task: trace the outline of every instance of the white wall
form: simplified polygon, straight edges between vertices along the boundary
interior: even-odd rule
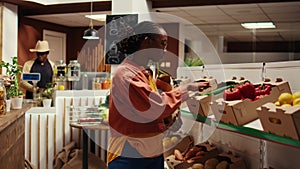
[[[11,62],[11,57],[16,56],[17,56],[18,42],[18,15],[17,10],[18,12],[18,7],[15,5],[4,3],[3,14],[3,20],[2,25],[3,23],[3,29],[2,33],[3,37],[2,42],[2,60],[7,62]],[[2,72],[5,73],[5,72],[6,71]]]
[[[245,63],[270,62],[287,61],[296,60],[300,60],[300,53],[284,53],[280,52],[274,53],[268,52],[258,53],[252,52],[254,53],[219,53],[220,58],[222,62],[222,63],[226,64],[227,63]]]
[[[243,77],[255,83],[261,82],[262,77],[261,72],[262,74],[262,69],[263,63],[240,63],[238,64],[219,64],[205,65],[205,70],[201,67],[178,67],[177,72],[177,78],[181,79],[185,78],[189,78],[193,81],[200,78],[204,76],[211,76],[218,80],[216,82],[222,82],[231,79],[234,75],[238,78]],[[292,92],[300,91],[300,82],[297,77],[298,77],[297,73],[300,72],[300,61],[286,61],[282,62],[266,62],[266,77],[267,77],[274,81],[279,77],[283,79],[284,81],[288,81],[291,88]]]

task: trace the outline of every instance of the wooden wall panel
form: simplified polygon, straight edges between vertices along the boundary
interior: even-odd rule
[[[29,52],[29,48],[34,48],[37,40],[42,40],[43,30],[45,29],[65,33],[67,34],[67,40],[66,63],[68,64],[70,60],[74,60],[78,59],[83,66],[83,71],[110,71],[110,66],[104,65],[103,54],[103,41],[101,40],[103,37],[98,41],[87,41],[81,38],[86,27],[82,27],[72,28],[40,21],[23,17],[20,17],[19,23],[18,36],[19,34],[18,41],[18,48],[19,64],[22,65],[28,60],[32,59],[36,57],[34,53]]]

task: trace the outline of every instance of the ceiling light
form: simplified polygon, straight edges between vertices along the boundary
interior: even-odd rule
[[[93,29],[93,27],[89,27],[88,29],[84,31],[83,39],[88,39],[86,40],[93,39],[99,39],[99,35],[97,30]]]
[[[243,23],[241,24],[244,28],[249,29],[263,29],[272,28],[276,28],[276,27],[273,22],[251,22],[247,23]]]
[[[105,21],[106,19],[106,14],[94,14],[90,15],[85,15],[85,17],[91,19],[101,21]]]
[[[99,36],[98,31],[93,28],[93,23],[91,18],[90,21],[89,27],[88,29],[84,31],[83,39],[99,39]],[[93,3],[91,0],[91,14],[92,16],[92,11]]]
[[[89,0],[24,0],[22,1],[26,1],[38,3],[44,5],[52,5],[65,4],[76,3],[80,3],[89,2]],[[110,0],[94,0],[98,2],[105,1],[112,1]]]

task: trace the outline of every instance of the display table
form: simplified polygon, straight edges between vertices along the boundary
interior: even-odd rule
[[[12,110],[4,115],[0,116],[0,167],[1,169],[24,168],[25,160],[24,154],[25,141],[24,143],[25,129],[25,112],[32,106],[28,104],[24,104],[22,108],[23,109],[16,110]]]
[[[83,169],[88,169],[88,135],[86,131],[83,130],[109,130],[109,126],[105,124],[93,125],[83,125],[77,124],[79,125],[74,124],[70,124],[70,128],[71,127],[79,129],[83,129],[82,134],[83,132],[83,143],[82,147],[83,151],[82,168]]]

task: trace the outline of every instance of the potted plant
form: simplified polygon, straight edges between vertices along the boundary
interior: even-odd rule
[[[48,99],[52,99],[53,97],[53,96],[55,89],[56,83],[55,82],[53,83],[50,82],[46,84],[46,89],[42,92],[42,96]]]
[[[46,84],[46,89],[41,93],[43,98],[43,106],[46,107],[45,104],[46,103],[51,106],[52,103],[51,103],[53,99],[53,95],[55,90],[56,83],[52,83],[50,82]]]
[[[7,92],[6,90],[7,96],[6,94],[7,99],[11,99],[12,109],[21,109],[22,107],[24,92],[21,91],[19,87],[19,74],[22,72],[20,68],[21,67],[17,62],[17,57],[12,57],[12,63],[7,62],[3,61],[0,63],[0,67],[6,69],[6,74],[10,77],[11,81],[10,79],[11,84],[8,86],[7,87]]]

